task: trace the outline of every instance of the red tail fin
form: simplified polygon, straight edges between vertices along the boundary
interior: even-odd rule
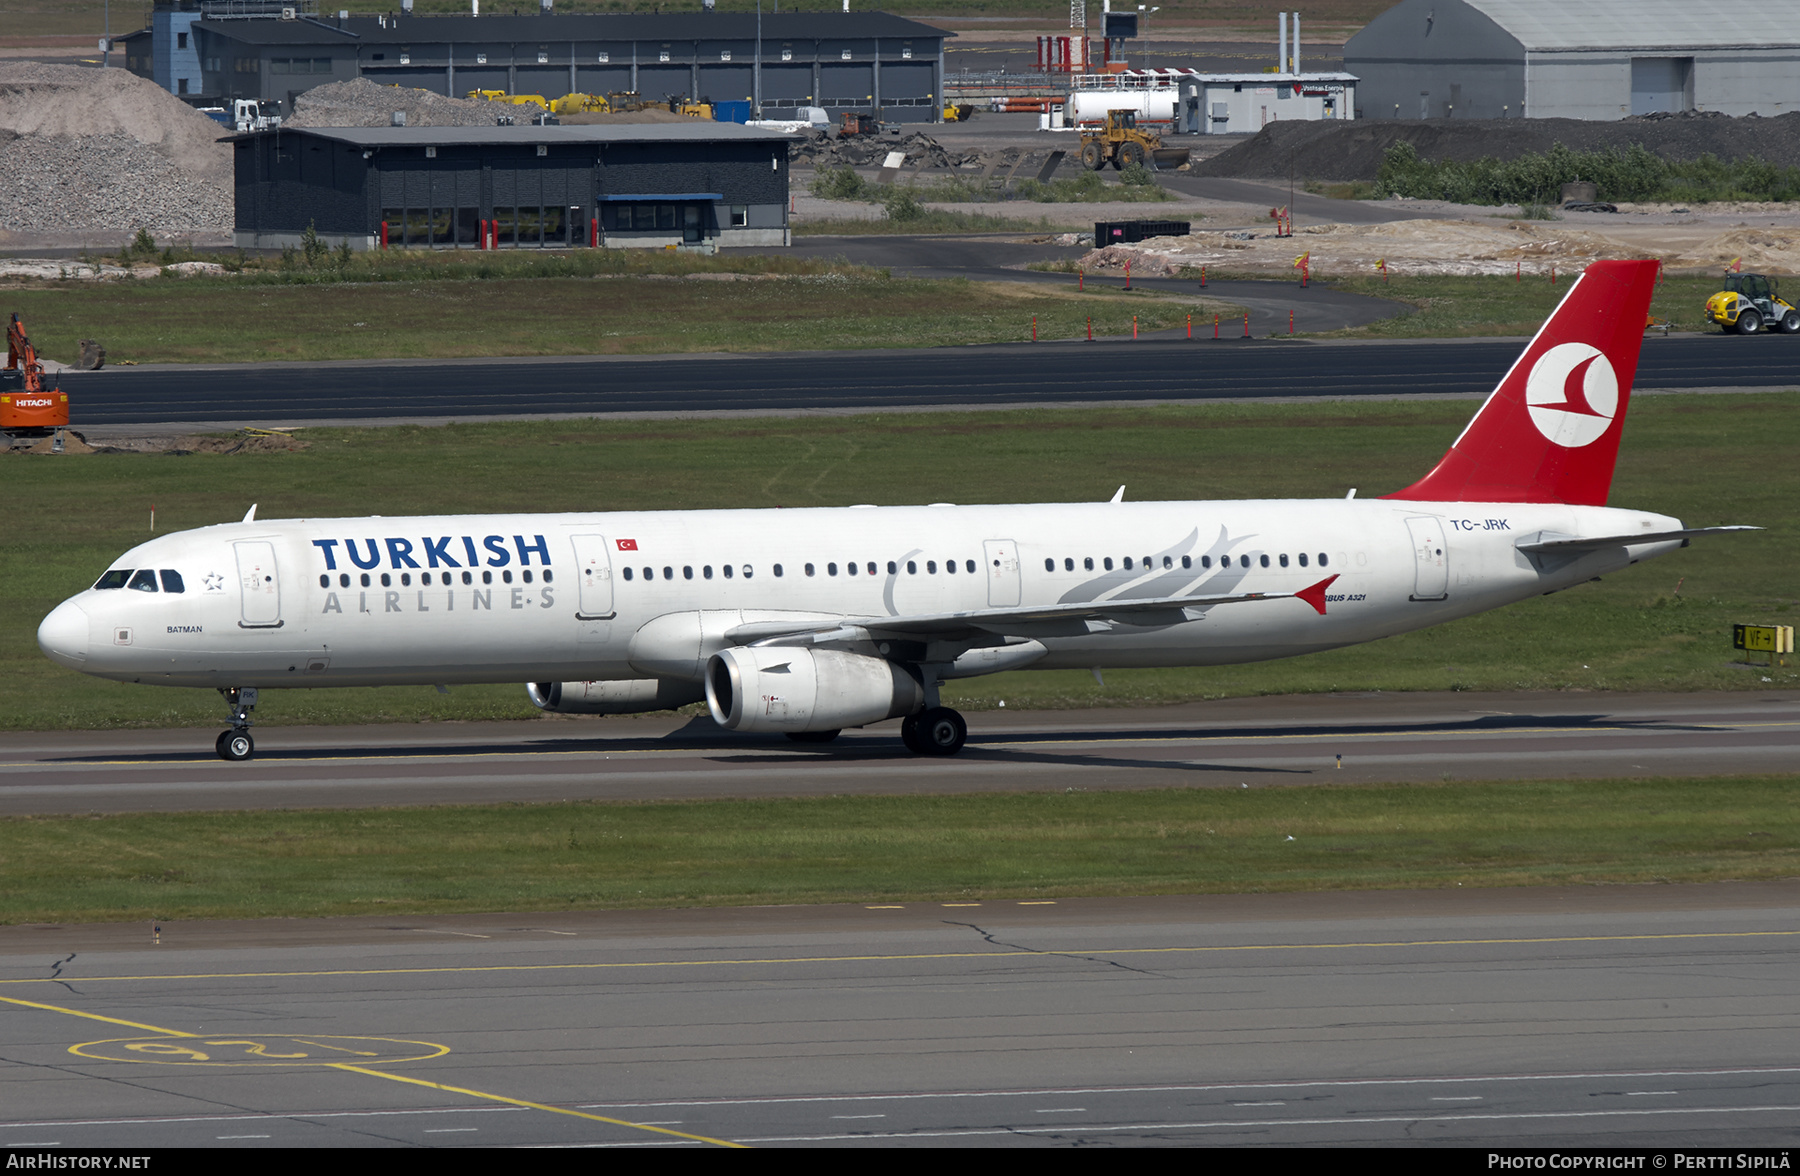
[[[1443,459],[1420,481],[1388,498],[1433,501],[1551,502],[1604,506],[1608,494],[1659,261],[1598,261],[1587,268]]]

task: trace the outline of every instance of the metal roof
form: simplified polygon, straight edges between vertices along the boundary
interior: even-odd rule
[[[202,20],[196,24],[207,32],[249,44],[474,44],[564,44],[575,42],[628,41],[661,42],[753,41],[758,33],[755,13],[682,12],[663,14],[598,14],[455,16],[389,16],[385,28],[375,16],[353,16],[340,26],[335,17],[318,20]],[[765,13],[761,20],[762,41],[937,39],[951,37],[953,33],[886,12],[830,12]]]
[[[1484,14],[1520,42],[1527,51],[1616,50],[1671,50],[1792,47],[1800,44],[1800,7],[1787,0],[1774,5],[1730,4],[1713,0],[1554,0],[1463,0],[1468,6]]]
[[[309,135],[362,147],[480,145],[495,146],[550,144],[595,144],[677,142],[761,142],[786,145],[790,136],[733,123],[694,120],[692,125],[670,123],[560,126],[392,127],[289,127],[229,137],[226,141],[244,141],[268,135]]]

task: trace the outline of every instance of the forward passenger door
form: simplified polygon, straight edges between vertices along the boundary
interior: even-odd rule
[[[1021,602],[1021,580],[1017,546],[1012,540],[990,540],[983,543],[988,580],[988,604],[990,608],[1017,607]]]
[[[584,620],[609,619],[614,615],[614,597],[610,554],[605,537],[597,534],[575,534],[571,538],[575,553],[579,595],[578,618]]]

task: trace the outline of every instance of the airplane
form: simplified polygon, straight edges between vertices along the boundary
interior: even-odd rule
[[[1573,586],[1686,545],[1695,536],[1756,527],[1687,527],[1670,516],[1606,505],[1658,262],[1598,261],[1587,268],[1438,464],[1416,483],[1381,498],[1306,500],[1129,502],[1061,503],[257,520],[254,505],[242,521],[158,537],[126,552],[90,587],[54,608],[37,631],[40,648],[60,665],[110,680],[219,689],[231,711],[217,754],[233,762],[253,756],[252,713],[262,689],[522,681],[537,707],[559,713],[635,714],[705,701],[720,727],[824,743],[843,730],[899,718],[903,743],[917,755],[956,755],[968,737],[964,717],[940,702],[944,681],[1010,670],[1215,665],[1295,656],[1417,630]]]

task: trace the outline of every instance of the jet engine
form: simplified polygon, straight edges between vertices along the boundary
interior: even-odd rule
[[[833,731],[915,713],[925,704],[923,686],[905,668],[879,658],[830,650],[772,646],[727,648],[708,660],[705,688],[713,719],[728,730],[784,732]]]
[[[703,700],[705,694],[700,684],[660,679],[527,683],[528,696],[534,705],[545,711],[568,714],[632,714],[671,709]]]

